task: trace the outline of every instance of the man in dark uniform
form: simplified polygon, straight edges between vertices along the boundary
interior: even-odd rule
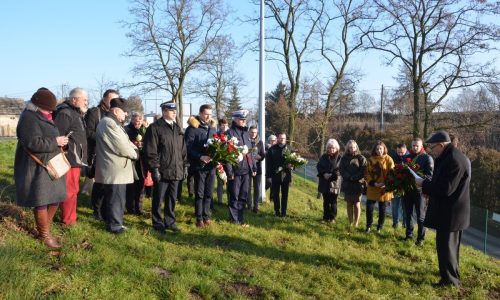
[[[235,224],[247,227],[250,225],[244,223],[243,215],[244,207],[249,197],[250,177],[256,176],[256,166],[254,161],[248,151],[251,147],[251,142],[248,133],[248,129],[245,125],[248,112],[247,110],[241,110],[239,111],[233,112],[232,117],[233,119],[231,127],[228,132],[228,137],[229,139],[234,137],[238,139],[238,144],[234,146],[242,147],[246,146],[246,153],[242,153],[241,161],[235,165],[227,164],[225,165],[228,181],[228,186],[230,198],[228,207],[229,207],[230,220]]]
[[[215,177],[215,167],[207,153],[207,140],[212,137],[216,130],[216,123],[212,118],[212,108],[209,104],[205,104],[200,107],[198,116],[191,116],[188,121],[189,125],[185,133],[185,140],[189,163],[189,170],[194,176],[195,209],[196,219],[196,226],[200,228],[211,225],[210,212],[210,203],[211,203]]]
[[[278,143],[271,147],[266,154],[266,177],[271,178],[271,188],[274,205],[275,215],[278,216],[285,217],[287,213],[287,206],[289,186],[292,178],[292,165],[284,166],[284,155],[286,151],[292,152],[290,148],[286,143],[286,134],[281,132],[278,136]],[[281,202],[280,199],[280,191],[281,193]]]
[[[164,233],[166,228],[176,232],[181,232],[177,226],[174,211],[178,185],[180,180],[184,178],[185,167],[187,164],[187,156],[186,147],[182,130],[176,122],[176,104],[172,102],[161,103],[162,117],[149,126],[146,132],[144,143],[144,154],[155,184],[153,192],[152,205],[152,220],[153,228],[158,231]],[[161,214],[161,203],[165,198],[164,217]]]
[[[413,222],[412,220],[413,210],[415,210],[417,223],[418,227],[417,232],[417,239],[415,244],[420,247],[423,243],[425,238],[425,230],[424,223],[426,206],[425,205],[425,199],[420,188],[406,192],[403,198],[403,205],[406,216],[410,216],[406,220],[406,235],[405,240],[413,240]],[[420,166],[420,170],[426,179],[431,180],[433,171],[433,160],[431,156],[426,153],[421,138],[414,138],[412,142],[409,158],[414,161]]]
[[[459,251],[462,233],[470,224],[470,202],[469,187],[471,176],[471,168],[469,159],[453,145],[447,132],[443,131],[437,131],[425,142],[430,144],[431,154],[435,159],[434,172],[431,180],[427,178],[416,178],[417,186],[421,186],[424,194],[429,195],[429,203],[424,223],[425,227],[436,229],[436,246],[441,280],[434,286],[459,285]]]
[[[119,98],[119,94],[117,90],[109,89],[104,92],[103,97],[98,106],[92,108],[87,111],[85,118],[86,131],[88,155],[88,164],[92,171],[86,175],[93,179],[95,170],[95,163],[96,133],[96,129],[101,119],[106,116],[110,108],[110,102],[112,99]],[[94,183],[92,188],[91,199],[91,203],[93,210],[93,217],[98,220],[103,220],[102,211],[103,211],[102,204],[103,206],[104,195],[103,184],[99,183]]]

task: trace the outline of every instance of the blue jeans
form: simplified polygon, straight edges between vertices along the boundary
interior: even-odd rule
[[[402,218],[402,223],[404,227],[406,224],[406,213],[404,209],[402,207],[402,198],[399,196],[395,196],[392,201],[391,206],[392,212],[393,226],[397,226],[399,223],[400,217],[399,217],[401,214]]]

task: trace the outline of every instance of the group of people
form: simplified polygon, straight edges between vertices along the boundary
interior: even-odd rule
[[[381,141],[377,141],[371,150],[370,157],[366,158],[360,153],[357,143],[353,140],[347,141],[345,154],[341,156],[339,143],[334,139],[327,140],[326,153],[322,155],[317,165],[318,177],[318,191],[322,194],[324,211],[323,221],[335,224],[337,212],[337,198],[341,190],[347,203],[347,213],[350,225],[357,228],[361,210],[361,195],[366,192],[366,233],[370,233],[372,229],[374,208],[377,203],[379,212],[376,230],[380,233],[384,225],[387,205],[392,201],[393,227],[398,228],[400,204],[403,208],[403,221],[405,229],[405,240],[414,240],[413,214],[416,214],[417,230],[416,245],[421,246],[425,239],[425,226],[436,230],[436,245],[441,279],[436,286],[459,285],[458,259],[462,231],[469,226],[470,214],[469,186],[471,174],[471,165],[467,157],[453,144],[447,132],[439,130],[427,140],[431,154],[426,153],[422,138],[414,138],[409,152],[404,144],[397,144],[393,158],[388,153],[386,145]],[[405,191],[404,195],[393,197],[392,191],[386,191],[386,181],[388,173],[395,167],[395,163],[407,164],[411,162],[418,167],[420,175],[415,178],[416,188]]]
[[[293,152],[284,133],[270,136],[266,145],[259,137],[255,126],[247,127],[248,110],[233,111],[231,124],[224,120],[219,120],[219,129],[212,117],[212,107],[207,104],[200,106],[198,115],[189,117],[186,131],[177,122],[177,107],[175,101],[161,103],[162,116],[147,127],[141,113],[134,113],[129,124],[124,124],[128,114],[126,100],[115,90],[106,90],[99,105],[88,110],[88,93],[80,88],[73,89],[66,100],[58,106],[56,96],[47,88],[41,88],[32,95],[20,117],[17,129],[18,142],[15,158],[15,177],[18,206],[33,207],[39,239],[50,249],[61,248],[60,242],[50,234],[50,226],[59,207],[63,226],[73,226],[77,219],[76,209],[80,177],[86,176],[94,180],[91,198],[94,218],[105,222],[108,232],[119,234],[127,230],[122,221],[125,211],[139,215],[145,214],[142,206],[145,183],[149,177],[154,182],[151,213],[153,229],[161,233],[167,231],[180,232],[175,215],[175,205],[182,182],[186,179],[194,197],[196,226],[200,228],[212,225],[211,212],[212,198],[218,162],[214,162],[207,152],[207,142],[216,132],[237,138],[237,146],[246,146],[251,150],[235,165],[225,164],[223,168],[227,176],[227,187],[229,218],[232,223],[246,227],[250,226],[244,222],[244,209],[248,208],[257,214],[261,200],[261,164],[265,158],[266,188],[270,188],[276,217],[287,216],[288,193],[294,166],[285,164],[285,154]],[[374,146],[368,159],[362,156],[354,139],[347,142],[345,154],[341,155],[339,142],[331,138],[317,165],[318,175],[318,189],[323,197],[324,208],[323,221],[333,223],[337,220],[337,196],[342,192],[347,203],[347,213],[350,225],[358,227],[361,211],[361,195],[366,189],[366,232],[371,233],[374,206],[378,203],[379,213],[377,231],[381,231],[384,224],[386,204],[393,200],[393,208],[403,202],[407,241],[413,238],[412,213],[416,211],[418,228],[416,244],[421,246],[425,237],[425,226],[437,229],[436,240],[442,284],[458,284],[458,252],[462,230],[469,225],[469,200],[470,162],[451,142],[447,132],[438,132],[427,141],[436,162],[425,152],[422,139],[414,139],[409,153],[404,144],[397,145],[396,154],[392,159],[385,144],[379,140]],[[405,194],[401,200],[385,189],[384,181],[395,162],[403,161],[408,157],[418,162],[425,176],[416,180],[419,188]],[[49,176],[44,164],[61,152],[65,153],[71,167],[64,177],[54,180]],[[224,181],[217,179],[217,202],[222,203]],[[397,215],[393,226],[399,222]]]

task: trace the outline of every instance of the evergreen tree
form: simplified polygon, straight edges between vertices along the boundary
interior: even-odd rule
[[[231,120],[232,113],[235,111],[243,109],[242,108],[241,103],[239,95],[239,91],[237,85],[233,85],[231,89],[231,95],[225,115],[227,120]]]

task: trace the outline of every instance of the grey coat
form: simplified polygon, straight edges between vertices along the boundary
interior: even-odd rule
[[[57,146],[56,137],[60,135],[57,127],[38,113],[31,109],[29,107],[22,112],[18,123],[17,130],[18,143],[15,155],[14,172],[14,176],[16,188],[16,199],[17,205],[25,207],[36,207],[61,202],[66,198],[66,191],[65,176],[53,181],[49,176],[46,170],[35,162],[26,151],[25,148],[29,150],[43,162],[45,163],[60,152],[60,148]]]

